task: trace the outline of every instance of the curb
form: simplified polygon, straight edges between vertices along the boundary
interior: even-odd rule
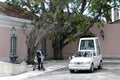
[[[8,76],[0,77],[0,80],[22,80],[32,77],[40,75],[45,73],[50,72],[61,69],[67,67],[67,65],[63,64],[60,63],[60,64],[50,66],[46,67],[46,70],[44,71],[40,71],[42,70],[38,71],[39,70],[34,71],[31,70],[21,74],[12,76]],[[32,67],[31,68],[32,70]]]
[[[108,61],[104,61],[103,59],[103,64],[120,64],[120,61],[114,61],[112,60]]]

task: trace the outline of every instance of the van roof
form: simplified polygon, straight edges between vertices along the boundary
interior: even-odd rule
[[[80,40],[84,40],[91,39],[98,39],[98,37],[87,37],[85,38],[80,38]]]

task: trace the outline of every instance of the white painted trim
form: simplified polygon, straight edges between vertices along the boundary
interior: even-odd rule
[[[26,23],[28,31],[29,29],[30,31],[33,26],[31,23],[31,20],[24,19],[12,17],[3,15],[0,15],[0,27],[12,28],[13,26],[17,29],[23,29],[20,27],[24,24],[22,23]],[[45,32],[44,30],[40,30],[40,31],[44,31]]]
[[[7,21],[11,21],[23,23],[25,22],[29,24],[31,23],[31,20],[24,19],[20,18],[12,17],[10,16],[0,15],[0,19],[3,20]]]
[[[120,9],[119,11],[119,20],[120,18]]]
[[[112,8],[111,11],[111,18],[113,23],[115,21],[114,16],[115,18],[114,13],[114,8]]]
[[[26,24],[28,28],[32,28],[34,26],[32,25],[31,24],[31,20],[24,19],[12,17],[3,15],[0,15],[0,27],[5,27],[12,28],[13,26],[19,29],[21,29],[21,25],[22,27],[23,23],[27,23]]]

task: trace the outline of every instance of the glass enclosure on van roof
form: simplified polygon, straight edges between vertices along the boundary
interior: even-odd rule
[[[81,40],[80,50],[95,50],[94,41],[92,40]]]

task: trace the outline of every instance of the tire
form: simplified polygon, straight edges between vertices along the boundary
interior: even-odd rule
[[[74,70],[70,70],[70,73],[74,73],[75,71]]]
[[[89,71],[91,72],[89,73],[92,73],[94,72],[94,64],[92,62],[91,67]]]
[[[98,69],[102,69],[103,67],[102,59],[99,64]]]

